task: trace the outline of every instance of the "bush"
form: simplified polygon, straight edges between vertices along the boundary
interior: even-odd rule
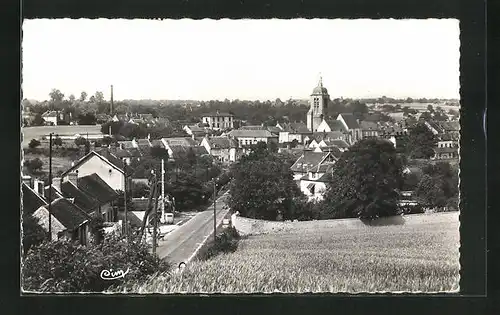
[[[29,147],[30,149],[34,149],[40,146],[41,144],[41,142],[40,141],[36,139],[32,139],[29,143]]]
[[[132,241],[128,245],[124,239],[116,237],[112,237],[99,244],[93,244],[86,246],[82,246],[73,242],[65,241],[48,242],[36,247],[29,251],[23,265],[23,289],[28,291],[51,292],[100,292],[128,281],[143,281],[149,276],[157,272],[167,272],[171,266],[163,260],[149,253],[147,245]],[[130,271],[124,277],[111,281],[102,279],[100,275],[102,271],[111,269],[116,270]]]
[[[399,209],[400,213],[407,215],[410,214],[420,214],[425,212],[425,211],[422,205],[418,204],[419,205],[410,205],[400,206]]]
[[[43,161],[40,160],[42,159],[37,158],[33,159],[24,161],[24,166],[28,168],[28,169],[31,173],[35,173],[40,172],[43,166]]]
[[[198,257],[201,260],[207,260],[221,253],[226,253],[235,252],[237,248],[240,237],[239,233],[237,231],[234,227],[228,227],[224,232],[217,236],[215,242],[213,241],[207,245],[206,249],[201,251]]]

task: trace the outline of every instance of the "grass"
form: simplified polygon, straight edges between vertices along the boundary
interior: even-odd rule
[[[74,160],[69,157],[62,157],[52,156],[52,171],[54,176],[60,172],[68,170],[71,166],[71,164]],[[49,157],[44,155],[39,154],[25,153],[24,156],[24,160],[39,158],[42,160],[43,164],[42,169],[42,173],[47,173],[48,175],[49,169]],[[25,173],[29,173],[26,170]]]
[[[39,139],[44,136],[48,136],[52,131],[54,134],[65,135],[72,135],[77,134],[85,135],[86,133],[93,134],[101,134],[101,125],[63,125],[61,126],[47,126],[25,127],[21,129],[23,136],[23,140],[22,142],[23,146],[27,146],[31,139]]]
[[[444,214],[426,215],[424,222],[408,222],[403,225],[391,226],[340,227],[335,228],[319,225],[315,229],[297,228],[287,232],[251,236],[240,240],[237,252],[219,255],[207,261],[196,261],[188,265],[183,273],[166,274],[153,277],[144,283],[130,283],[125,290],[121,287],[120,291],[137,292],[180,293],[205,293],[228,292],[232,293],[271,292],[299,293],[312,292],[349,292],[349,293],[398,291],[409,292],[437,292],[458,290],[459,278],[459,245],[458,214]]]

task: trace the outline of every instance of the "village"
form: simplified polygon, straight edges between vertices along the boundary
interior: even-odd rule
[[[432,154],[426,159],[431,163],[434,161],[447,161],[456,164],[458,160],[459,123],[456,116],[448,115],[445,121],[432,120],[432,116],[423,119],[422,113],[428,115],[427,108],[401,117],[402,120],[380,121],[381,105],[370,105],[368,113],[361,117],[351,112],[339,113],[334,117],[328,115],[327,104],[331,99],[321,79],[310,95],[309,110],[301,122],[277,122],[275,125],[242,125],[235,129],[236,116],[219,110],[203,114],[200,123],[182,125],[183,137],[151,138],[149,134],[143,138],[126,139],[118,134],[112,134],[112,125],[121,123],[144,125],[147,127],[172,123],[167,117],[153,117],[152,114],[134,114],[135,113],[97,115],[103,127],[106,124],[110,127],[107,135],[94,129],[89,133],[71,134],[70,132],[53,134],[53,145],[58,145],[54,140],[77,143],[79,138],[85,146],[85,152],[79,151],[83,156],[53,177],[51,185],[32,175],[25,174],[22,176],[23,212],[38,217],[44,229],[49,230],[49,207],[52,216],[51,226],[52,241],[65,237],[86,245],[90,240],[89,227],[93,215],[98,213],[103,218],[107,233],[125,231],[126,202],[122,192],[128,192],[129,196],[134,186],[145,187],[145,192],[141,196],[134,194],[127,217],[128,227],[151,226],[147,215],[153,206],[147,193],[151,180],[147,172],[142,172],[142,178],[132,175],[134,167],[154,156],[159,156],[156,166],[151,168],[151,173],[159,171],[158,164],[179,168],[175,161],[189,159],[190,154],[194,160],[210,156],[210,164],[219,166],[217,177],[228,170],[231,165],[253,150],[252,149],[258,143],[264,143],[278,152],[291,155],[296,160],[291,167],[293,178],[301,192],[311,200],[321,200],[327,187],[327,174],[331,172],[336,162],[348,148],[364,138],[379,138],[390,142],[396,149],[406,145],[408,136],[417,124],[425,127],[436,139]],[[164,176],[160,178],[161,194],[158,209],[161,211],[161,229],[167,233],[174,230],[176,226],[174,223],[183,222],[191,217],[175,211],[176,199],[171,193],[165,193]],[[52,110],[42,115],[46,125],[56,126],[66,118]],[[417,203],[412,191],[404,191],[401,194],[401,205],[416,205]],[[406,166],[404,173],[418,172],[418,167]],[[49,134],[33,140],[47,143]],[[166,215],[169,214],[171,222],[175,227],[168,227]],[[110,114],[113,114],[113,100],[111,99]],[[219,186],[228,186],[229,179]],[[165,174],[164,167],[158,177]],[[214,188],[208,195],[212,194],[218,189]],[[44,128],[44,127],[27,127],[30,128]],[[206,166],[207,171],[211,165]]]

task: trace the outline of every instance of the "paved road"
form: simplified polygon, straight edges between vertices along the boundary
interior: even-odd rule
[[[176,266],[180,263],[183,262],[187,263],[192,257],[201,245],[213,232],[213,203],[208,210],[201,212],[179,227],[165,236],[163,241],[160,240],[159,245],[157,249],[157,253],[160,258],[164,258]],[[218,198],[216,204],[216,220],[218,229],[229,210],[229,209],[222,210],[225,205],[225,200],[229,195],[226,193]]]

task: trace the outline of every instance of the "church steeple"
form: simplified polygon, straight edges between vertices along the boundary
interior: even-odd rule
[[[310,98],[310,109],[307,115],[307,126],[310,131],[315,132],[320,124],[326,116],[327,105],[329,100],[329,97],[327,89],[323,87],[322,76],[320,75],[317,87],[314,88]]]

